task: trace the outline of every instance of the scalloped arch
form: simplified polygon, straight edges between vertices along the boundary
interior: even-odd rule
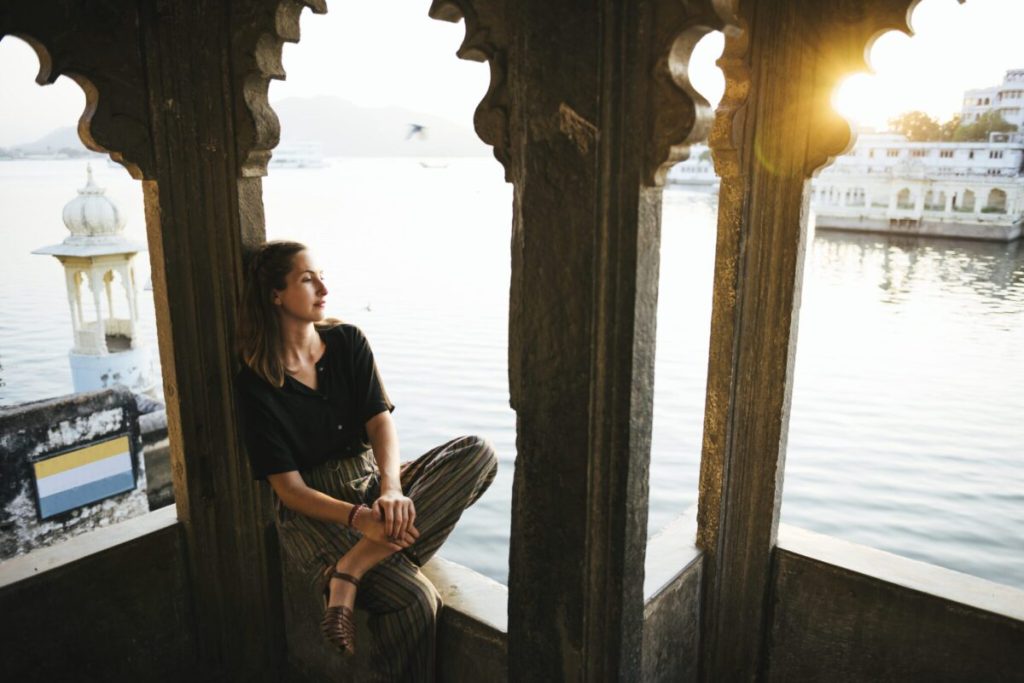
[[[850,149],[856,139],[848,122],[831,108],[830,99],[838,84],[849,74],[871,70],[869,53],[876,40],[884,33],[895,30],[912,36],[911,15],[921,0],[834,0],[830,3],[802,0],[801,8],[813,30],[805,32],[805,38],[818,56],[818,71],[809,99],[821,111],[820,124],[809,132],[810,142],[803,173],[808,178]],[[747,100],[752,87],[749,48],[750,13],[757,11],[757,5],[736,0],[713,0],[716,10],[726,24],[724,51],[719,61],[726,78],[725,93],[717,111],[709,140],[717,170],[722,177],[733,177],[739,173],[741,152],[737,137],[746,109]]]
[[[510,180],[510,167],[511,155],[509,125],[509,96],[507,88],[507,65],[508,43],[504,20],[505,0],[433,0],[427,14],[433,19],[455,23],[464,19],[465,37],[456,54],[461,59],[489,63],[490,79],[488,89],[474,112],[474,127],[481,140],[492,147],[494,155],[504,168],[506,181]]]
[[[101,134],[99,141],[93,131],[94,121],[100,108],[100,89],[92,78],[82,71],[75,71],[68,69],[55,69],[51,51],[43,41],[30,34],[22,32],[12,32],[0,35],[0,39],[10,36],[21,40],[31,48],[39,61],[39,69],[34,81],[41,86],[53,84],[61,76],[65,76],[78,85],[85,97],[85,106],[77,121],[77,133],[82,143],[89,149],[96,152],[107,154],[110,158],[124,167],[134,179],[143,179],[144,175],[139,165],[130,159],[121,151],[114,148],[113,137]]]
[[[284,43],[298,43],[300,36],[300,18],[303,10],[309,7],[316,15],[328,12],[325,0],[281,0],[275,3],[249,2],[238,12],[234,22],[239,31],[234,35],[235,82],[237,121],[236,140],[241,177],[265,177],[272,150],[280,140],[280,122],[268,99],[270,80],[285,78],[282,56]]]
[[[706,139],[714,118],[714,111],[706,99],[694,88],[689,75],[690,61],[695,47],[703,37],[719,28],[720,24],[709,6],[696,14],[680,12],[681,7],[672,6],[674,17],[659,17],[655,23],[658,30],[650,107],[652,120],[651,141],[645,172],[644,183],[649,186],[662,186],[670,166],[689,157],[690,144]]]

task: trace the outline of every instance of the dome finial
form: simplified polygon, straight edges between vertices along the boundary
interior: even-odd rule
[[[105,190],[104,188],[100,188],[95,182],[91,163],[87,163],[87,182],[84,187],[78,190],[79,194],[85,195],[88,194],[104,194]]]

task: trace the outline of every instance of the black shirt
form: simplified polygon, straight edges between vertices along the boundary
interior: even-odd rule
[[[331,459],[340,459],[361,453],[371,447],[365,425],[370,418],[386,410],[393,411],[394,407],[385,391],[368,342],[360,329],[346,323],[319,332],[327,348],[316,365],[318,389],[314,390],[286,374],[283,388],[274,387],[244,365],[236,377],[235,387],[245,440],[254,478],[263,479],[270,474],[309,469]]]

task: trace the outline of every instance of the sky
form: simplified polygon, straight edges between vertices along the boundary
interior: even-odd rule
[[[269,99],[334,95],[364,106],[397,105],[471,125],[473,111],[486,90],[489,76],[486,65],[454,57],[464,35],[463,25],[429,20],[426,0],[396,0],[368,3],[333,0],[326,15],[313,15],[306,9],[301,20],[302,42],[285,46],[284,62],[288,80],[272,82]],[[870,60],[877,74],[853,76],[835,95],[834,105],[856,124],[879,127],[901,112],[918,109],[942,120],[959,111],[963,90],[997,84],[1007,68],[1024,67],[1024,41],[1019,37],[1024,24],[1024,0],[970,0],[962,6],[955,0],[923,0],[913,14],[914,38],[893,32],[883,35],[874,46]],[[36,140],[57,127],[74,125],[84,106],[84,97],[77,85],[63,76],[55,84],[40,88],[34,82],[39,63],[30,47],[16,38],[5,38],[0,44],[0,147]],[[691,76],[698,89],[715,104],[722,94],[722,77],[714,62],[721,50],[722,36],[714,33],[699,44],[691,65]]]

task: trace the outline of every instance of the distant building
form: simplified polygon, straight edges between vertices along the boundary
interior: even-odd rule
[[[1024,225],[1024,69],[1008,70],[1002,84],[991,88],[966,91],[961,121],[969,124],[988,111],[998,111],[1006,121],[1022,129],[1016,132],[990,133],[988,141],[962,142],[909,142],[905,136],[893,133],[860,133],[852,150],[835,160],[812,180],[811,205],[816,215],[816,228],[825,229],[922,235],[1002,241],[1019,239]],[[705,144],[692,145],[690,157],[669,170],[669,184],[717,190],[718,180]]]
[[[1021,127],[1024,123],[1024,69],[1013,69],[1007,71],[1002,82],[998,85],[986,88],[965,91],[961,113],[961,122],[967,124],[978,120],[980,116],[991,111],[997,111],[1005,121]]]
[[[996,141],[996,134],[989,142],[910,142],[899,134],[861,134],[851,152],[838,158],[814,179],[811,197],[817,228],[900,233],[1006,241],[1020,238],[1024,199],[1024,142]]]
[[[138,393],[154,393],[156,389],[156,373],[149,350],[139,337],[138,284],[136,278],[135,255],[146,248],[127,239],[123,236],[124,216],[118,207],[95,182],[91,167],[87,168],[87,183],[64,208],[63,221],[71,234],[62,243],[33,250],[35,254],[53,255],[63,264],[74,340],[69,356],[75,393],[93,391],[121,384]]]

